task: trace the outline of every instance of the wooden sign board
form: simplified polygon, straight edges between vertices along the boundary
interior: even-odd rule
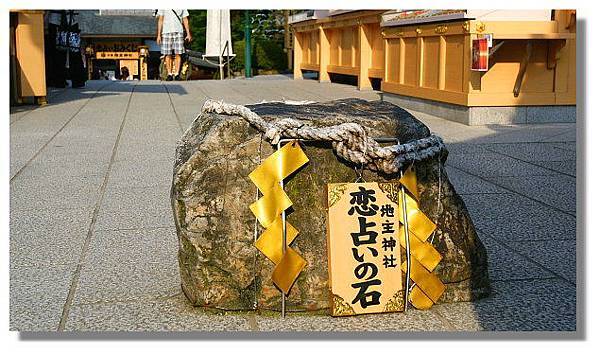
[[[331,314],[335,316],[404,311],[404,274],[401,269],[404,253],[399,239],[402,235],[399,222],[398,197],[399,183],[342,183],[328,185],[328,231],[327,242],[328,250],[329,284],[331,291]]]
[[[120,60],[119,63],[119,68],[126,67],[128,68],[131,75],[138,75],[138,64],[139,64],[138,60]]]
[[[100,52],[96,52],[96,59],[139,59],[139,52],[108,52],[98,51]]]

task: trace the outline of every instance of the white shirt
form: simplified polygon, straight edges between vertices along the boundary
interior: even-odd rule
[[[189,16],[187,9],[176,9],[174,10],[168,9],[164,10],[158,10],[157,16],[163,16],[163,21],[162,34],[171,33],[183,33],[184,31],[182,23],[184,18]]]

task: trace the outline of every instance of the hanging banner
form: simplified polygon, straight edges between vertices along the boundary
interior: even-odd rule
[[[329,269],[329,283],[331,290],[331,315],[342,316],[360,314],[404,311],[404,299],[402,263],[404,259],[400,238],[399,208],[397,203],[398,189],[388,185],[399,185],[399,183],[342,183],[340,184],[328,184],[328,234],[327,238]]]
[[[472,40],[472,59],[471,70],[476,71],[488,71],[489,67],[489,53],[488,38],[480,38]]]

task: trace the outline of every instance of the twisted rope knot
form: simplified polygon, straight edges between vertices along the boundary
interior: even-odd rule
[[[207,100],[203,106],[202,113],[215,113],[241,117],[260,131],[264,133],[266,139],[276,145],[283,137],[287,138],[324,141],[331,142],[333,148],[337,155],[353,163],[375,171],[381,171],[387,174],[397,173],[405,164],[430,158],[439,155],[445,146],[441,138],[434,135],[402,144],[383,147],[368,135],[364,127],[356,123],[343,123],[338,125],[326,127],[315,127],[308,125],[301,121],[290,118],[285,118],[269,123],[245,106],[225,103],[223,101]]]

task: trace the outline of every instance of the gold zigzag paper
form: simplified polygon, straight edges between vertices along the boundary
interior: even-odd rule
[[[439,299],[445,290],[445,286],[436,276],[433,271],[442,258],[438,251],[427,240],[437,227],[418,207],[418,194],[416,173],[413,167],[410,167],[399,181],[409,192],[405,194],[406,202],[406,211],[408,223],[411,260],[410,278],[414,281],[415,285],[410,292],[409,297],[411,304],[418,309],[428,309]],[[402,197],[402,193],[399,193],[399,207],[400,211],[399,215],[400,223],[404,224]],[[400,238],[400,244],[406,249],[406,243],[404,238]],[[407,268],[405,261],[401,266],[405,273]]]
[[[252,181],[259,189],[263,196],[249,206],[251,210],[265,230],[255,243],[256,248],[266,256],[276,265],[272,275],[272,279],[276,286],[287,294],[297,277],[305,266],[306,262],[296,251],[289,247],[299,233],[291,224],[286,222],[286,244],[284,253],[283,246],[283,223],[281,214],[292,205],[292,203],[279,183],[288,176],[308,162],[307,157],[296,140],[285,145],[270,156],[252,172],[249,176]]]

